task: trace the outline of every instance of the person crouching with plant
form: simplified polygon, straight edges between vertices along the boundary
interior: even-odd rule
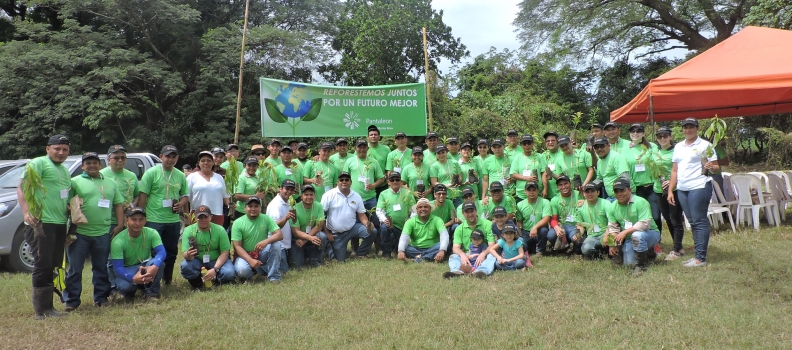
[[[316,267],[322,264],[323,258],[323,248],[327,247],[327,239],[324,232],[325,216],[322,206],[316,202],[316,190],[312,184],[305,184],[301,190],[301,201],[294,206],[296,213],[296,219],[291,226],[293,240],[290,251],[293,265],[296,268],[302,267],[304,263],[306,255],[308,255],[311,266]]]
[[[126,224],[127,228],[114,237],[111,243],[111,249],[110,256],[116,276],[116,284],[118,292],[124,297],[124,301],[133,301],[138,288],[143,288],[147,300],[155,301],[159,299],[160,282],[164,275],[163,263],[166,258],[166,252],[162,241],[158,232],[154,228],[145,227],[147,220],[147,214],[142,208],[134,207],[127,213]],[[154,257],[151,256],[152,252],[156,253]]]
[[[202,205],[197,208],[195,214],[198,222],[185,228],[182,239],[183,261],[181,265],[181,274],[190,284],[194,290],[202,289],[205,283],[209,281],[216,281],[221,284],[232,282],[235,277],[234,266],[229,258],[231,246],[228,236],[222,226],[211,222],[212,212],[208,206]],[[202,269],[207,271],[202,277]]]

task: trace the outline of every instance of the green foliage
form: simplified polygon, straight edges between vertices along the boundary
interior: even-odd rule
[[[36,170],[28,163],[25,167],[25,175],[22,184],[22,190],[24,198],[28,205],[30,215],[41,220],[43,211],[43,202],[46,192],[42,179]]]
[[[236,192],[239,177],[243,169],[240,169],[239,165],[235,157],[229,157],[228,160],[229,166],[226,172],[225,179],[226,188],[229,195],[233,197]]]
[[[259,162],[258,179],[259,181],[255,189],[256,193],[261,192],[271,195],[277,194],[279,185],[277,179],[277,173],[275,167],[269,163],[260,160]]]
[[[745,18],[745,24],[748,25],[786,29],[792,29],[792,3],[786,0],[756,0]]]

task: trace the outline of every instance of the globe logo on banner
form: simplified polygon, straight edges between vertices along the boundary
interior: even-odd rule
[[[271,120],[277,123],[285,123],[291,127],[294,135],[296,134],[296,128],[299,123],[311,121],[317,118],[320,112],[322,105],[322,98],[311,99],[311,92],[301,84],[295,83],[291,83],[278,86],[278,93],[274,100],[268,98],[264,100],[266,112]]]

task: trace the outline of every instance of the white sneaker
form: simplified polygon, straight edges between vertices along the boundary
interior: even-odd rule
[[[684,264],[685,266],[690,263],[694,261],[695,259],[696,258],[691,258],[683,262],[683,266]]]
[[[667,261],[672,261],[677,259],[681,257],[676,251],[672,251],[668,253],[664,260]]]
[[[684,265],[682,266],[687,267],[703,267],[707,265],[707,263],[705,262],[701,262],[695,259],[692,259],[692,260]]]

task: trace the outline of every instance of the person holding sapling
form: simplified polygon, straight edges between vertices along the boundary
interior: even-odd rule
[[[46,148],[46,156],[37,157],[28,163],[17,190],[18,201],[21,208],[25,224],[30,227],[24,236],[32,251],[36,252],[33,263],[32,284],[33,289],[32,300],[36,319],[40,320],[46,317],[56,317],[64,315],[53,309],[53,272],[56,267],[61,266],[63,259],[65,240],[67,233],[67,208],[71,183],[68,170],[63,164],[70,152],[70,140],[62,135],[53,135],[48,141]]]
[[[300,167],[304,169],[311,160],[309,158],[309,152],[310,154],[307,143],[301,142],[296,145],[296,159],[293,161],[300,165]]]
[[[315,197],[320,201],[324,194],[332,188],[337,180],[338,171],[330,160],[331,154],[334,147],[333,143],[329,142],[323,142],[319,147],[319,158],[315,161],[309,161],[304,169],[303,178],[303,183],[313,185]]]
[[[127,302],[133,301],[138,289],[143,289],[146,299],[156,302],[160,297],[159,290],[161,281],[165,273],[163,267],[167,254],[160,235],[155,229],[145,226],[147,222],[147,213],[142,207],[133,207],[127,212],[126,223],[127,228],[119,233],[111,241],[110,256],[116,275],[116,285],[119,292]]]
[[[526,199],[526,194],[523,190],[527,182],[533,182],[539,185],[540,193],[543,188],[548,187],[548,179],[542,175],[545,170],[544,158],[540,154],[536,154],[533,150],[534,144],[533,136],[527,134],[520,137],[520,142],[522,149],[522,153],[514,155],[509,173],[512,180],[516,181],[517,191],[516,190],[517,202],[519,202]]]
[[[362,238],[363,242],[356,251],[357,256],[365,256],[370,252],[372,243],[376,237],[376,231],[369,219],[361,197],[358,193],[351,189],[352,176],[346,172],[341,172],[338,177],[337,187],[327,192],[322,198],[321,203],[327,217],[325,234],[332,247],[333,255],[338,261],[342,262],[346,261],[346,251],[348,243],[354,238]]]
[[[572,189],[569,177],[565,175],[561,175],[556,179],[556,183],[559,190],[559,194],[550,200],[552,216],[550,222],[550,229],[548,233],[548,241],[554,246],[554,250],[564,249],[572,242],[573,251],[579,252],[582,241],[577,241],[574,239],[576,234],[576,225],[575,214],[579,205],[581,205],[582,199],[578,191]]]
[[[435,132],[428,132],[425,140],[426,148],[423,152],[424,156],[424,162],[430,166],[436,162],[435,149],[439,142],[439,135]]]
[[[101,169],[100,172],[104,178],[109,179],[114,181],[124,199],[123,207],[125,211],[137,205],[137,198],[139,194],[139,184],[137,176],[133,173],[125,168],[127,160],[127,153],[125,147],[121,145],[112,145],[107,152],[107,162],[108,166]],[[107,269],[108,275],[111,285],[111,291],[116,289],[115,282],[115,275],[112,264],[108,256]],[[112,232],[113,229],[118,226],[119,222],[115,216],[111,214],[111,222],[107,232]],[[122,226],[124,220],[120,220]]]
[[[597,184],[602,183],[604,188],[605,198],[611,202],[615,200],[613,188],[613,183],[619,178],[629,179],[630,174],[626,159],[620,153],[611,150],[611,145],[606,138],[598,138],[594,143],[594,149],[598,158],[598,163],[596,171],[597,175]]]
[[[234,217],[240,217],[245,215],[245,202],[252,196],[256,196],[264,201],[267,195],[263,192],[257,192],[256,189],[259,181],[256,175],[259,166],[259,162],[256,156],[250,156],[245,158],[244,163],[245,164],[244,173],[240,174],[234,196],[236,203],[236,209],[237,213]]]
[[[653,156],[654,169],[652,173],[655,178],[653,189],[656,195],[654,197],[655,201],[650,201],[653,216],[658,229],[662,229],[661,215],[665,218],[668,229],[673,241],[673,247],[664,260],[670,261],[677,259],[684,254],[684,250],[682,246],[682,242],[684,235],[684,223],[682,215],[682,207],[679,205],[670,205],[668,200],[670,180],[670,175],[673,164],[672,160],[674,149],[674,143],[672,139],[672,132],[670,128],[666,127],[659,127],[656,132],[656,138],[659,146],[657,152]],[[673,193],[675,201],[679,201],[676,193]]]
[[[339,173],[343,170],[344,166],[348,160],[354,158],[354,154],[348,153],[348,141],[344,138],[340,138],[336,140],[335,145],[336,153],[330,156],[330,161],[334,166],[337,173]]]
[[[380,144],[379,142],[382,138],[379,130],[376,125],[370,125],[368,128],[367,138],[368,142],[368,149],[367,156],[368,158],[376,161],[379,165],[381,170],[384,172],[386,168],[386,164],[388,156],[391,151],[388,146]],[[382,187],[379,192],[386,187],[384,183],[377,187]]]
[[[462,174],[461,169],[458,163],[448,160],[448,151],[445,145],[440,144],[436,148],[435,153],[437,161],[430,166],[430,176],[432,188],[438,184],[442,184],[457,191],[462,184]],[[456,207],[462,202],[452,191],[450,198],[454,203]]]
[[[461,147],[460,155],[461,155],[457,162],[460,166],[462,181],[463,184],[460,189],[468,188],[472,189],[478,198],[480,193],[479,189],[480,178],[482,171],[479,163],[472,158],[473,147],[468,143],[464,143]]]
[[[558,194],[558,190],[556,186],[555,180],[561,172],[560,166],[561,162],[559,159],[563,154],[559,149],[558,139],[559,137],[558,133],[554,131],[548,131],[543,136],[546,150],[541,155],[545,165],[545,173],[548,179],[547,186],[542,189],[542,196],[548,199],[552,199]]]
[[[622,153],[625,149],[629,147],[630,142],[620,137],[620,127],[617,123],[613,122],[609,122],[605,124],[603,135],[607,138],[607,139],[612,149],[617,152]]]
[[[487,158],[483,168],[483,177],[482,188],[483,190],[481,200],[486,199],[488,196],[489,184],[498,180],[506,188],[510,183],[510,167],[511,161],[504,153],[504,142],[500,139],[494,139],[491,146],[493,156]]]
[[[211,152],[203,151],[198,154],[199,160],[199,166],[200,170],[192,174],[186,178],[187,186],[189,190],[189,200],[192,213],[198,207],[204,205],[210,207],[211,211],[216,214],[212,216],[212,222],[222,226],[224,223],[224,207],[233,207],[233,203],[227,191],[225,181],[222,176],[212,171],[214,162]]]
[[[505,208],[507,212],[507,220],[513,220],[516,215],[516,201],[510,196],[505,194],[504,188],[500,182],[493,182],[490,186],[489,192],[491,197],[481,201],[482,205],[481,209],[484,215],[483,217],[488,219],[491,218],[494,208],[500,206]]]
[[[240,160],[239,146],[235,144],[228,144],[225,149],[227,160],[220,164],[220,167],[228,171],[230,166],[231,162],[235,162],[238,168],[240,173],[244,170],[244,164]]]
[[[93,299],[96,306],[103,307],[108,305],[108,298],[111,292],[111,284],[107,270],[107,262],[109,258],[111,238],[123,230],[124,208],[123,209],[124,198],[114,180],[105,178],[100,172],[101,164],[98,153],[88,152],[82,155],[82,174],[71,179],[70,198],[79,197],[81,201],[80,210],[88,221],[83,224],[76,225],[76,240],[66,247],[66,252],[70,262],[65,281],[66,285],[64,293],[65,311],[71,312],[81,305],[82,279],[82,273],[86,258],[90,255],[92,268]],[[111,217],[116,217],[117,224],[108,233],[108,228],[111,223]]]
[[[430,165],[423,162],[423,150],[418,146],[412,148],[411,163],[404,165],[402,172],[402,180],[409,190],[410,189],[417,198],[423,198],[432,199],[432,187],[430,181]]]
[[[584,185],[593,180],[595,173],[592,163],[591,154],[585,151],[581,151],[572,146],[570,137],[566,136],[561,136],[557,141],[562,153],[558,157],[560,169],[560,173],[567,175],[572,181],[573,189],[580,191]]]
[[[383,171],[380,167],[378,162],[368,157],[368,145],[364,139],[358,139],[355,146],[356,157],[347,161],[344,167],[344,172],[349,173],[352,177],[352,184],[351,189],[360,195],[363,200],[363,205],[367,211],[371,211],[377,204],[376,190],[381,184],[385,182]],[[370,217],[373,225],[371,234],[374,236],[375,243],[377,236],[377,230],[380,226],[380,222],[375,214]],[[357,250],[359,242],[357,238],[353,238],[352,248]]]
[[[706,173],[712,170],[718,171],[720,167],[717,156],[711,144],[698,136],[699,124],[695,118],[688,118],[682,121],[683,132],[685,140],[676,144],[672,158],[672,168],[667,199],[670,205],[681,205],[684,213],[690,224],[694,242],[695,256],[684,263],[685,267],[701,267],[707,264],[707,252],[710,234],[710,229],[707,212],[712,193],[712,186]],[[722,128],[721,121],[716,118],[711,126],[713,130]],[[678,200],[673,196],[676,189]],[[721,135],[723,131],[719,130]]]
[[[641,197],[633,195],[629,180],[620,178],[614,182],[613,186],[617,200],[605,211],[608,221],[608,229],[601,241],[603,246],[609,246],[611,256],[615,257],[614,262],[618,262],[619,250],[623,258],[623,264],[628,265],[636,264],[632,275],[639,276],[646,270],[650,258],[649,251],[659,242],[660,234],[657,227],[652,219],[651,211],[649,203]]]
[[[302,185],[303,181],[304,170],[298,162],[293,161],[293,157],[294,153],[290,147],[286,146],[286,147],[281,148],[281,164],[275,167],[277,175],[277,182],[280,183],[288,179],[294,181],[299,188]]]
[[[460,152],[460,143],[458,137],[449,137],[447,140],[446,145],[448,152],[447,158],[449,162],[453,162],[458,163],[461,156]]]
[[[296,202],[293,198],[297,192],[297,185],[292,179],[286,179],[281,182],[278,193],[267,206],[266,211],[266,215],[273,219],[281,230],[283,238],[281,242],[281,258],[280,269],[281,273],[286,273],[289,267],[288,254],[292,246],[293,241],[296,240],[292,233],[292,229],[291,224],[295,222],[296,218]]]
[[[475,204],[467,202],[460,205],[465,219],[462,224],[458,227],[453,240],[453,253],[449,259],[449,267],[450,271],[443,274],[443,278],[450,278],[462,276],[466,273],[462,271],[470,271],[475,267],[474,277],[483,278],[492,273],[496,261],[495,257],[489,254],[492,247],[496,242],[491,230],[492,223],[485,219],[480,218]],[[471,239],[471,235],[477,230],[483,234],[483,243],[486,247],[482,253],[477,256],[475,260],[469,260],[468,255]]]
[[[493,245],[488,251],[495,257],[496,261],[495,268],[502,270],[524,270],[526,265],[531,266],[530,259],[524,250],[523,241],[517,234],[518,228],[512,224],[506,224],[502,232],[502,238],[498,239],[495,245]],[[500,248],[501,252],[497,252]]]
[[[403,173],[404,168],[410,163],[410,153],[407,147],[407,137],[405,133],[401,132],[397,132],[395,138],[395,142],[398,148],[388,153],[385,166],[388,175],[393,172]]]
[[[281,279],[281,271],[280,267],[283,235],[281,230],[272,218],[266,215],[261,215],[261,198],[251,195],[246,201],[245,206],[246,215],[235,220],[232,224],[232,235],[231,239],[235,254],[235,268],[237,275],[245,281],[250,281],[254,274],[264,275],[271,283],[278,284]]]
[[[195,211],[197,222],[185,228],[182,242],[183,260],[181,264],[181,274],[190,284],[194,290],[202,289],[207,281],[215,281],[221,284],[233,282],[235,278],[235,272],[233,264],[229,257],[231,246],[228,236],[222,226],[210,221],[213,215],[209,206],[201,205]],[[206,274],[202,276],[202,269],[206,269]]]
[[[460,222],[455,211],[453,204],[447,198],[447,189],[444,185],[440,184],[434,187],[434,199],[431,203],[433,208],[431,213],[432,215],[440,218],[444,223],[445,228],[448,230],[450,237],[453,237],[454,233]],[[448,241],[449,245],[444,248],[446,252],[450,252],[452,248],[450,240]],[[471,189],[466,189],[469,193]]]
[[[293,239],[290,253],[293,266],[297,268],[302,267],[305,261],[306,254],[308,256],[311,266],[316,267],[322,264],[323,258],[323,248],[327,246],[327,237],[323,231],[325,218],[323,209],[320,204],[315,202],[316,198],[316,191],[313,185],[307,184],[302,187],[300,203],[295,205],[296,215],[297,219],[293,222],[291,227]]]
[[[434,206],[427,198],[420,198],[410,211],[417,213],[405,223],[398,242],[398,259],[404,261],[408,258],[413,259],[417,262],[423,261],[421,260],[440,262],[445,258],[449,244],[449,233],[441,218],[432,214],[435,210]]]
[[[402,188],[402,181],[400,173],[396,172],[391,172],[388,176],[389,189],[380,193],[377,205],[376,214],[382,224],[380,228],[382,247],[382,256],[386,259],[391,259],[392,252],[398,245],[405,223],[410,216],[410,209],[415,203],[415,198],[410,194],[408,190]]]
[[[269,156],[264,160],[265,163],[270,164],[273,168],[277,166],[283,164],[280,158],[282,145],[277,138],[273,138],[269,140],[267,148],[269,152]]]
[[[595,258],[600,256],[604,253],[605,249],[602,243],[601,238],[608,226],[608,220],[606,214],[607,209],[610,207],[611,203],[606,200],[598,197],[600,193],[598,186],[593,183],[589,183],[583,186],[583,195],[586,201],[576,210],[575,219],[577,231],[574,237],[574,241],[581,245],[581,252],[585,258]]]
[[[516,222],[522,233],[522,238],[526,245],[525,249],[536,257],[540,257],[544,254],[546,249],[549,231],[548,226],[552,212],[550,201],[539,196],[538,183],[529,180],[525,185],[526,200],[522,201],[517,204],[517,211]]]
[[[519,146],[520,146],[520,140],[519,133],[513,129],[508,129],[506,136],[506,145],[504,150],[504,154],[510,159],[511,159],[516,155],[520,154],[522,151]]]
[[[161,163],[147,170],[142,177],[140,185],[140,193],[138,205],[146,210],[147,216],[146,225],[159,233],[164,247],[167,254],[165,260],[163,279],[166,285],[171,283],[178,247],[181,228],[180,213],[188,206],[189,196],[189,189],[185,175],[180,170],[173,168],[180,158],[176,146],[166,145],[162,150],[160,154]],[[197,176],[202,175],[191,174]]]

